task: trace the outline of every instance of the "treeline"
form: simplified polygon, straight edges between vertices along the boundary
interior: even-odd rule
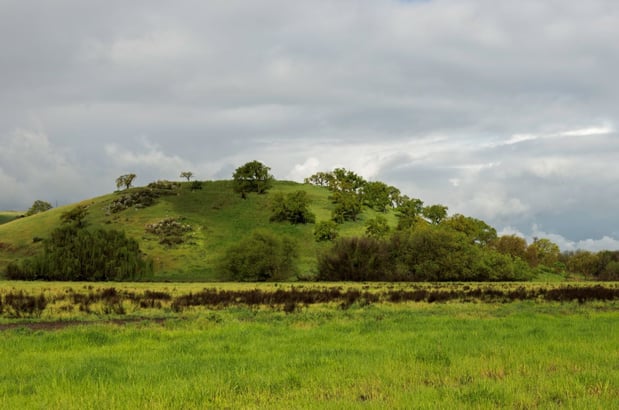
[[[544,273],[567,275],[573,273],[597,280],[619,280],[619,252],[613,252],[561,254],[558,246],[546,238],[536,238],[529,245],[524,238],[513,235],[498,236],[495,229],[483,221],[459,214],[448,216],[448,207],[440,204],[425,205],[422,200],[404,195],[396,188],[379,181],[367,181],[353,172],[342,168],[338,168],[331,172],[319,172],[306,179],[305,183],[326,187],[331,191],[330,198],[334,206],[330,220],[317,221],[314,230],[315,241],[332,241],[333,245],[318,256],[316,279],[332,281],[511,281],[529,280]],[[276,280],[295,274],[294,241],[288,238],[266,240],[267,232],[255,233],[226,254],[222,270],[233,280]],[[275,194],[272,201],[272,221],[287,221],[294,224],[316,222],[315,216],[309,211],[310,203],[305,191],[298,191],[287,195]],[[347,221],[357,221],[366,209],[372,209],[380,214],[365,221],[365,236],[338,238],[338,226]],[[255,161],[251,165],[252,173],[243,180],[244,187],[250,185],[253,178],[267,180],[271,178],[268,167]],[[394,210],[397,220],[396,226],[391,226],[383,214]],[[266,182],[266,190],[244,189],[243,198],[248,191],[263,193],[271,186]],[[235,179],[245,167],[240,167],[235,174]],[[277,255],[287,255],[279,261]]]

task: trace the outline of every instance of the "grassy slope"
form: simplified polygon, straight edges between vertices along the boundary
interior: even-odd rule
[[[88,206],[90,210],[87,219],[90,228],[111,228],[124,230],[127,234],[140,242],[142,250],[154,259],[156,264],[156,280],[219,280],[216,266],[218,260],[228,247],[242,238],[254,229],[261,227],[272,230],[276,233],[289,235],[298,241],[301,255],[300,267],[301,273],[308,273],[314,269],[316,252],[326,244],[316,244],[313,239],[314,225],[292,225],[285,223],[269,223],[269,201],[273,193],[305,190],[313,202],[311,208],[316,215],[318,221],[330,219],[332,205],[328,199],[329,191],[325,188],[283,181],[277,182],[268,195],[249,195],[245,201],[232,191],[231,181],[206,181],[202,190],[191,191],[185,182],[177,195],[161,197],[154,206],[143,209],[130,209],[108,216],[105,209],[108,204],[122,193],[115,193],[80,202]],[[0,272],[12,260],[32,255],[40,249],[40,244],[33,244],[33,237],[47,237],[52,230],[60,224],[59,216],[77,204],[57,208],[44,213],[13,221],[0,226]],[[172,248],[159,245],[157,237],[144,233],[145,224],[156,222],[167,217],[183,217],[185,222],[193,227],[190,240],[185,244]],[[374,211],[366,210],[358,222],[342,224],[340,231],[342,235],[361,234],[364,230],[364,220],[375,215]],[[395,217],[391,214],[387,217],[395,224]]]
[[[0,225],[7,223],[16,219],[18,216],[23,214],[23,212],[13,211],[0,211]]]

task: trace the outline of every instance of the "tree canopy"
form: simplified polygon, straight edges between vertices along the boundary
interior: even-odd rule
[[[129,189],[131,186],[136,177],[136,174],[130,173],[131,174],[127,174],[119,176],[116,180],[116,185],[118,189],[119,189],[124,186],[126,188],[124,189]]]
[[[34,202],[25,215],[28,216],[47,211],[51,209],[52,209],[52,205],[48,202],[41,200],[35,200]]]
[[[253,160],[237,168],[233,174],[233,183],[234,191],[241,194],[244,199],[247,193],[254,192],[260,194],[264,194],[272,186],[274,178],[270,173],[270,168],[258,161]]]

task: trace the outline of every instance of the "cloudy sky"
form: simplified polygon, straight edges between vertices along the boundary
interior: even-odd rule
[[[36,198],[60,205],[113,191],[117,175],[136,172],[138,185],[158,179],[178,179],[179,172],[190,169],[200,179],[229,178],[236,167],[255,158],[269,165],[276,178],[300,181],[315,172],[344,166],[368,178],[395,185],[408,195],[448,206],[451,213],[461,213],[485,220],[502,232],[550,238],[566,249],[619,249],[619,6],[615,0],[429,0],[425,1],[359,0],[164,1],[0,0],[0,209],[27,209]]]

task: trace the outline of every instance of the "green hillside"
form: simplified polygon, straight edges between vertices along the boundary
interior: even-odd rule
[[[14,220],[24,213],[23,212],[11,211],[0,211],[0,225],[7,223]]]
[[[316,253],[328,244],[315,242],[313,236],[314,225],[296,225],[270,222],[270,202],[274,194],[279,192],[286,193],[301,190],[305,191],[311,200],[311,210],[316,216],[316,222],[330,219],[333,205],[328,198],[330,193],[327,188],[292,182],[276,181],[272,189],[265,195],[249,194],[245,200],[232,189],[232,181],[205,181],[200,190],[191,190],[191,183],[181,183],[180,188],[156,199],[153,205],[142,208],[131,207],[116,213],[110,213],[108,208],[113,201],[128,193],[137,192],[140,188],[113,193],[16,220],[0,225],[0,272],[12,261],[30,256],[40,251],[42,246],[38,239],[48,237],[52,230],[61,225],[60,216],[78,205],[88,205],[87,225],[89,229],[101,228],[123,230],[131,237],[139,241],[141,249],[155,262],[155,280],[179,281],[184,280],[211,281],[219,279],[217,264],[224,251],[257,228],[265,228],[279,235],[289,235],[299,242],[300,262],[300,274],[306,275],[315,271]],[[159,222],[166,218],[182,218],[181,223],[191,225],[191,231],[187,233],[185,243],[172,246],[163,245],[157,236],[147,233],[145,229],[147,225]],[[340,226],[340,235],[362,234],[365,230],[363,221],[376,215],[374,211],[365,209],[358,221],[346,223]],[[391,224],[395,225],[395,216],[391,213],[386,215]]]

